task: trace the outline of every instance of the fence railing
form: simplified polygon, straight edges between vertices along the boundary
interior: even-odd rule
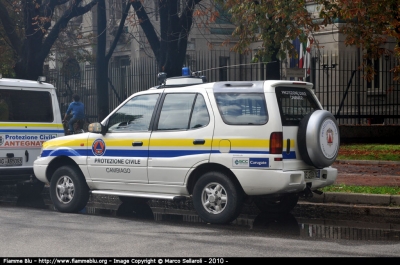
[[[394,80],[391,70],[396,62],[394,58],[386,57],[370,62],[376,72],[375,78],[369,81],[364,78],[364,72],[358,69],[359,57],[353,53],[343,53],[337,54],[320,52],[311,54],[311,60],[309,76],[304,78],[292,77],[287,74],[288,63],[281,63],[281,80],[305,80],[313,83],[315,92],[324,108],[333,113],[341,125],[377,124],[398,125],[400,120],[400,84]],[[207,78],[208,82],[232,80],[230,81],[241,81],[265,80],[267,68],[265,63],[252,63],[253,54],[241,55],[233,52],[223,51],[193,52],[188,51],[186,65],[190,67],[191,71],[201,71]],[[117,65],[111,64],[109,68],[109,106],[111,111],[133,93],[145,90],[157,84],[157,66],[154,59],[142,58],[131,61],[130,65]],[[97,99],[95,71],[94,66],[82,64],[79,74],[68,75],[56,70],[50,70],[47,74],[49,82],[54,84],[57,88],[58,97],[62,113],[65,113],[74,93],[81,95],[89,121],[97,121]]]

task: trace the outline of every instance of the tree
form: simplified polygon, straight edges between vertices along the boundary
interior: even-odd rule
[[[368,62],[384,55],[394,54],[396,58],[400,60],[400,9],[398,0],[312,0],[265,0],[261,1],[249,0],[219,0],[232,15],[232,19],[237,26],[233,36],[239,39],[233,50],[240,52],[248,52],[251,43],[261,43],[257,53],[258,58],[268,62],[273,61],[273,57],[278,49],[277,58],[282,59],[286,57],[286,53],[297,58],[297,52],[292,44],[292,40],[298,38],[305,44],[307,36],[330,24],[334,24],[339,21],[338,31],[345,35],[345,44],[358,47],[363,49],[364,60],[359,67],[364,69],[366,73],[365,77],[369,80],[373,79],[374,69]],[[309,12],[306,7],[306,2],[312,2],[318,6],[320,21]],[[397,63],[393,70],[396,80],[400,80],[400,67]],[[384,45],[393,39],[398,44],[392,50]]]
[[[84,5],[82,0],[38,0],[12,1],[0,0],[0,21],[5,33],[4,37],[12,49],[14,61],[15,61],[14,70],[17,78],[36,80],[38,76],[43,75],[43,67],[45,60],[49,54],[50,50],[61,32],[66,28],[68,23],[72,18],[80,16],[91,10],[92,7],[97,4],[97,0],[91,0],[88,4]],[[66,6],[65,10],[57,21],[53,22],[55,11],[58,6]]]
[[[109,113],[108,88],[108,65],[112,55],[122,34],[124,26],[131,4],[132,0],[127,0],[122,15],[117,31],[114,36],[112,43],[107,53],[106,52],[106,44],[107,40],[106,31],[107,24],[106,7],[105,0],[99,0],[97,8],[97,37],[96,60],[96,79],[97,101],[98,118],[101,122]]]
[[[384,55],[389,55],[394,54],[398,61],[400,58],[400,5],[398,0],[327,0],[321,1],[323,5],[320,12],[320,17],[324,19],[322,23],[326,24],[332,23],[337,19],[344,23],[339,27],[341,32],[345,34],[345,45],[353,45],[364,50],[363,56],[364,60],[360,66],[364,69],[366,73],[365,77],[370,81],[375,74],[374,68],[367,62],[372,59],[375,60]],[[392,70],[394,73],[394,79],[400,81],[400,66],[398,63]],[[393,49],[383,46],[387,43],[392,40],[396,41],[396,45]]]
[[[158,35],[149,17],[149,12],[140,0],[131,0],[132,4],[141,27],[155,56],[158,65],[159,71],[166,72],[169,77],[174,76],[180,76],[186,55],[187,42],[193,22],[193,15],[195,10],[195,6],[202,0],[186,0],[182,1],[174,0],[158,0],[158,5],[160,35]],[[182,3],[182,10],[179,12],[178,8],[181,1]]]
[[[4,37],[4,32],[0,27],[0,72],[3,76],[12,77],[15,75],[13,68],[14,63],[12,50],[11,49],[9,45],[7,45],[7,41]]]
[[[315,23],[306,8],[306,4],[307,0],[267,0],[263,1],[245,0],[219,0],[232,16],[233,23],[237,26],[232,36],[239,39],[232,50],[242,53],[249,52],[251,44],[258,43],[259,47],[256,53],[255,61],[270,62],[266,64],[268,72],[275,70],[269,77],[273,79],[280,78],[280,73],[275,71],[280,69],[276,66],[268,67],[272,63],[285,58],[287,50],[290,55],[297,57],[298,55],[292,43],[293,40],[300,36],[302,42],[306,42],[306,36],[313,31],[319,30],[319,25]]]
[[[143,5],[142,1],[136,0],[127,0],[122,15],[117,32],[115,34],[110,47],[106,53],[106,43],[107,39],[106,35],[107,23],[105,0],[99,0],[97,8],[97,38],[96,61],[96,78],[98,119],[103,120],[107,115],[109,111],[108,96],[108,65],[123,30],[131,5],[135,12],[137,21],[145,34],[156,59],[158,65],[159,71],[167,72],[168,76],[179,76],[185,59],[187,45],[187,41],[193,21],[194,6],[202,0],[186,0],[180,16],[178,10],[178,0],[158,1],[160,22],[160,34],[158,36],[155,28],[150,19],[149,14],[154,11],[147,8]],[[126,0],[120,0],[121,2]]]

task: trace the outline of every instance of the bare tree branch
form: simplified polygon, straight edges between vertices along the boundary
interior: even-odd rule
[[[70,10],[64,12],[62,16],[54,25],[50,32],[46,38],[43,43],[42,48],[38,57],[39,60],[44,60],[49,53],[52,46],[57,39],[59,34],[62,30],[66,28],[67,24],[72,18],[80,16],[90,11],[93,6],[97,4],[98,0],[93,0],[86,5],[82,7],[77,6],[82,1],[76,1]]]
[[[133,7],[140,22],[140,24],[157,59],[160,49],[160,42],[157,35],[153,25],[152,24],[145,9],[142,4],[140,0],[131,0],[132,6]]]
[[[123,31],[125,22],[128,15],[129,10],[131,6],[131,4],[130,0],[128,0],[128,2],[123,12],[118,29],[114,38],[113,43],[112,43],[108,52],[105,58],[107,62],[107,65],[116,47],[120,37]]]

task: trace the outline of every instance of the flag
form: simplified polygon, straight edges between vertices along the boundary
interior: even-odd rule
[[[299,53],[298,55],[299,59],[298,68],[303,68],[304,62],[304,54],[305,46],[304,48],[305,44],[303,42],[302,44],[301,42],[300,47],[298,54]]]
[[[306,78],[310,76],[311,64],[311,46],[313,42],[313,40],[309,38],[307,38],[307,45],[305,51],[305,53],[304,58],[305,56],[303,68],[305,69],[305,74]]]

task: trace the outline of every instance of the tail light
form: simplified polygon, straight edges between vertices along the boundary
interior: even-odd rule
[[[272,132],[270,138],[270,147],[269,145],[270,154],[282,154],[283,148],[283,136],[282,132]]]

